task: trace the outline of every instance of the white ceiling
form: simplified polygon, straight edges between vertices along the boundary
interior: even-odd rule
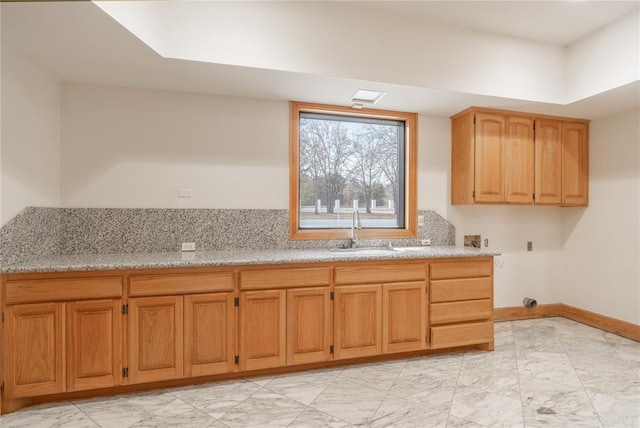
[[[378,9],[391,14],[395,13],[427,22],[432,21],[487,32],[566,46],[588,35],[639,7],[640,1],[523,1],[513,0],[511,1],[368,1],[352,2],[360,7]]]
[[[639,105],[640,83],[636,82],[567,106],[547,104],[445,91],[381,82],[371,82],[335,77],[163,58],[93,4],[88,2],[3,3],[1,7],[3,48],[12,46],[65,81],[164,89],[281,100],[294,100],[342,104],[359,88],[373,88],[388,92],[380,108],[404,110],[437,115],[450,115],[471,105],[478,105],[516,110],[589,118],[601,117]],[[390,13],[407,14],[426,23],[434,20],[489,32],[501,26],[501,32],[514,36],[565,44],[592,32],[639,7],[640,2],[517,2],[353,2],[357,7],[382,9]]]

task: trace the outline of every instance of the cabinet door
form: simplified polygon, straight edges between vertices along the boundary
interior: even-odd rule
[[[284,366],[286,361],[286,290],[274,290],[271,291],[241,292],[239,312],[240,324],[240,370],[254,370],[275,367]]]
[[[383,296],[382,307],[383,312],[382,329],[382,353],[388,353],[400,352],[424,349],[426,347],[427,319],[426,314],[427,310],[426,287],[426,282],[415,282],[413,283],[387,284],[382,285]]]
[[[15,398],[35,396],[58,393],[65,391],[64,360],[64,354],[63,303],[44,303],[10,306],[6,307],[5,342],[4,350],[5,359],[6,398]]]
[[[121,384],[122,375],[122,323],[121,300],[117,299],[66,303],[67,357],[67,391],[73,391],[108,387]]]
[[[507,203],[522,204],[531,204],[535,201],[533,199],[534,187],[534,159],[535,155],[534,144],[534,122],[532,118],[516,116],[509,116],[507,122],[508,137],[506,141],[505,152],[505,200]]]
[[[561,201],[561,181],[562,159],[561,134],[561,125],[559,121],[551,120],[537,120],[535,134],[535,204],[553,204],[558,205]]]
[[[356,286],[341,286],[335,287],[334,317],[334,335],[335,339],[334,354],[336,359],[352,358],[377,355],[381,354],[381,285],[360,285]]]
[[[130,382],[135,383],[151,382],[163,380],[180,378],[182,374],[183,362],[183,323],[182,296],[165,296],[163,297],[154,297],[134,298],[129,300],[129,346],[130,352],[129,359],[130,365],[129,370]]]
[[[588,205],[588,132],[586,123],[570,122],[562,122],[562,205]]]
[[[234,370],[235,366],[234,359],[235,352],[234,317],[234,296],[232,292],[197,295],[189,295],[184,297],[185,324],[184,329],[185,340],[184,371],[184,376],[202,376],[229,372]]]
[[[506,118],[501,115],[485,113],[477,113],[475,128],[475,202],[487,202],[500,203],[505,201],[504,194],[504,171],[506,128]]]
[[[300,364],[325,361],[330,359],[330,329],[331,325],[330,310],[330,292],[328,287],[319,287],[303,289],[287,289],[287,364]]]

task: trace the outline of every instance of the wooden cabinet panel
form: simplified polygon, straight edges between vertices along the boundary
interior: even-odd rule
[[[430,325],[479,320],[491,319],[493,312],[493,305],[491,299],[483,299],[481,300],[474,300],[455,302],[435,303],[430,305]]]
[[[163,380],[180,378],[182,374],[183,362],[183,325],[182,296],[165,296],[163,297],[144,297],[129,299],[129,369],[130,381],[134,383],[151,382]]]
[[[382,326],[382,353],[402,352],[422,349],[426,348],[427,316],[426,282],[420,282],[397,284],[383,284],[382,289],[383,294],[382,309],[383,313]]]
[[[588,128],[585,123],[571,122],[564,122],[562,125],[562,205],[572,205],[583,206],[588,204]]]
[[[493,282],[490,277],[483,278],[454,279],[430,281],[430,302],[433,303],[441,302],[492,298],[493,294]]]
[[[217,272],[215,273],[171,274],[132,276],[130,279],[130,296],[153,296],[175,294],[207,293],[225,291],[233,291],[234,287],[234,276],[233,272]]]
[[[381,285],[359,285],[355,286],[335,286],[334,317],[334,358],[339,359],[377,355],[381,353]]]
[[[330,292],[328,287],[318,287],[306,289],[287,289],[287,364],[300,364],[325,361],[330,360],[331,328],[331,309]]]
[[[507,119],[507,137],[505,145],[505,200],[507,203],[520,204],[531,204],[535,201],[533,199],[534,187],[534,159],[535,155],[534,142],[534,121],[531,117],[509,116]]]
[[[18,280],[8,281],[6,287],[6,304],[41,302],[66,301],[89,299],[97,299],[114,298],[122,296],[122,277],[95,277],[91,278],[72,278],[50,279]]]
[[[476,113],[475,138],[475,202],[500,203],[505,201],[504,192],[504,173],[506,126],[506,119],[503,115],[487,113]]]
[[[6,394],[6,398],[15,398],[36,396],[63,392],[65,388],[64,336],[63,317],[64,303],[43,303],[12,306],[6,307],[5,342],[4,350],[5,356],[4,370]]]
[[[434,349],[477,344],[493,343],[493,321],[459,324],[431,327],[431,348]]]
[[[561,203],[561,181],[562,159],[561,132],[561,122],[554,120],[536,120],[535,139],[535,204],[553,204],[557,205]]]
[[[101,388],[120,385],[122,377],[122,322],[121,303],[120,299],[73,302],[66,304],[67,356],[67,391],[72,391]]]
[[[329,285],[331,269],[323,267],[321,268],[299,268],[256,270],[244,271],[240,272],[240,290],[261,289],[286,288],[297,287],[307,287]]]
[[[232,292],[218,293],[184,296],[184,376],[202,376],[229,372],[235,369],[234,357],[235,353],[234,296]]]
[[[468,112],[452,119],[451,176],[451,204],[474,204],[475,160],[475,126],[473,120],[475,112]]]
[[[436,279],[462,278],[475,277],[481,277],[492,276],[493,270],[493,264],[491,259],[479,261],[475,260],[473,261],[447,262],[438,262],[430,264],[430,279]]]
[[[286,361],[286,290],[272,290],[270,291],[261,291],[241,292],[239,312],[240,324],[240,370],[254,370],[275,367],[284,366]]]
[[[420,263],[413,263],[393,264],[387,265],[381,264],[361,266],[336,267],[334,271],[334,284],[367,284],[387,282],[418,281],[426,279],[426,264],[422,262]]]

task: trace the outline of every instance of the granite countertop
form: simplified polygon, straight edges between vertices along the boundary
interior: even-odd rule
[[[409,251],[391,250],[382,248],[359,252],[348,251],[338,252],[327,249],[277,249],[180,252],[146,253],[86,254],[56,256],[0,266],[0,273],[26,273],[134,269],[192,267],[283,264],[321,262],[329,262],[436,258],[497,256],[499,252],[466,247],[444,246],[431,246],[429,247],[412,247]]]

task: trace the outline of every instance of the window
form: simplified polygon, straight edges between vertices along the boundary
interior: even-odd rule
[[[365,109],[358,110],[347,107],[290,102],[290,238],[295,239],[349,239],[353,211],[358,210],[362,230],[357,234],[363,238],[404,238],[416,236],[416,185],[417,155],[416,114],[388,111]]]

